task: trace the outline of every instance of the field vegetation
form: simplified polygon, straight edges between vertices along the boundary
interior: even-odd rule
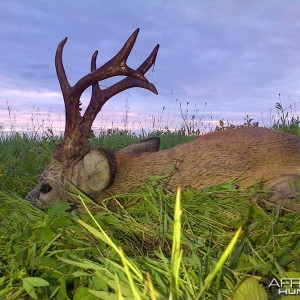
[[[267,209],[264,205],[271,192],[261,188],[260,182],[254,182],[251,188],[239,189],[234,181],[200,190],[178,190],[175,195],[165,188],[165,178],[158,175],[149,179],[142,188],[131,193],[114,196],[121,208],[111,212],[107,207],[110,199],[105,200],[97,213],[90,213],[88,208],[92,200],[73,188],[84,213],[70,210],[70,204],[62,201],[43,212],[22,199],[37,183],[38,177],[49,161],[52,149],[61,138],[48,128],[43,135],[19,133],[13,130],[8,134],[0,133],[0,299],[73,299],[77,300],[114,299],[300,299],[295,296],[278,296],[278,288],[269,286],[273,278],[300,278],[300,212],[289,211],[278,206]],[[186,114],[182,111],[183,125],[174,131],[163,128],[139,135],[127,130],[115,129],[97,134],[91,140],[91,144],[118,150],[148,136],[160,136],[163,149],[191,140],[201,133],[196,118],[185,118]],[[300,135],[300,119],[295,112],[287,110],[277,103],[278,117],[273,119],[272,128]],[[219,124],[222,130],[229,126],[228,122],[223,121]],[[252,119],[247,115],[245,125],[252,126]]]

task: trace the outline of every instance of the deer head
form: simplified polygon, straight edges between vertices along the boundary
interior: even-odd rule
[[[65,179],[69,180],[74,183],[90,195],[94,195],[106,188],[112,183],[116,169],[114,153],[111,151],[102,149],[92,150],[88,142],[91,132],[91,128],[94,120],[105,103],[113,96],[129,88],[138,87],[146,89],[157,95],[156,87],[148,81],[144,75],[155,63],[159,45],[156,46],[145,61],[135,70],[127,66],[127,60],[138,36],[139,30],[137,28],[125,43],[121,50],[110,60],[97,69],[96,63],[98,51],[93,54],[91,61],[91,72],[83,77],[73,87],[69,83],[65,71],[62,60],[63,49],[67,41],[67,37],[60,42],[57,48],[55,59],[55,63],[57,75],[63,95],[65,106],[66,121],[63,142],[55,147],[52,153],[52,158],[50,166],[41,176],[40,184],[31,192],[25,198],[40,207],[46,206],[63,198],[70,198],[67,193],[67,183]],[[91,86],[92,88],[91,99],[85,112],[81,115],[81,104],[80,99],[84,91]],[[100,89],[99,81],[112,77],[121,75],[127,77],[106,89]],[[136,147],[134,151],[138,152],[137,148],[143,149],[147,147],[147,151],[157,151],[159,147],[159,139],[151,139],[149,143],[140,143],[140,147]],[[123,152],[131,152],[130,147]]]
[[[191,142],[163,151],[159,151],[159,138],[151,138],[117,152],[104,149],[92,149],[88,143],[92,124],[96,116],[108,99],[120,92],[132,87],[139,87],[147,89],[157,94],[155,87],[143,76],[154,63],[159,46],[157,45],[147,59],[135,70],[128,67],[126,61],[137,37],[137,29],[127,41],[118,54],[100,68],[96,67],[97,52],[92,56],[91,67],[91,72],[82,78],[72,88],[68,82],[62,62],[62,53],[66,38],[61,42],[57,49],[55,61],[57,73],[64,99],[66,114],[66,124],[63,142],[54,149],[49,167],[44,171],[36,188],[25,197],[37,206],[43,208],[63,199],[73,201],[69,193],[70,182],[99,203],[107,196],[128,192],[138,187],[153,175],[166,175],[166,188],[175,191],[179,185],[183,188],[192,188],[199,189],[237,179],[241,187],[250,185],[259,180],[275,192],[270,200],[294,210],[300,210],[300,204],[296,201],[300,196],[300,192],[296,182],[300,180],[300,137],[264,128],[254,127],[245,127],[206,134]],[[92,85],[91,100],[84,114],[81,116],[80,98],[85,89]],[[100,90],[99,81],[116,75],[123,75],[127,77],[106,89]]]

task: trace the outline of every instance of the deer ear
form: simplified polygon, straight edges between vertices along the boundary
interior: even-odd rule
[[[159,150],[160,144],[160,139],[157,137],[152,137],[147,139],[146,139],[139,142],[135,144],[129,146],[119,151],[119,153],[134,154],[139,154],[152,152],[156,152]]]
[[[114,153],[103,149],[92,149],[89,153],[85,155],[83,159],[77,163],[73,170],[72,179],[73,183],[79,187],[83,191],[92,197],[96,196],[113,182],[116,171],[115,157]]]

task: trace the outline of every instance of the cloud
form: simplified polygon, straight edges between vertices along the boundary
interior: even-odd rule
[[[130,106],[138,114],[151,113],[155,115],[160,114],[161,107],[170,107],[171,114],[178,115],[176,100],[183,103],[187,102],[196,103],[200,106],[207,102],[207,113],[218,118],[222,115],[241,123],[243,114],[259,115],[267,112],[274,106],[279,94],[286,105],[300,98],[300,81],[299,76],[300,62],[298,36],[300,28],[300,4],[296,1],[240,1],[154,0],[150,2],[130,0],[80,1],[41,1],[33,0],[28,3],[17,0],[0,2],[0,27],[1,49],[0,68],[1,90],[0,107],[5,107],[6,101],[23,111],[37,105],[43,110],[51,109],[63,113],[63,105],[54,65],[54,57],[57,45],[65,36],[69,37],[65,46],[63,58],[66,70],[71,86],[89,71],[90,59],[93,52],[99,49],[98,66],[112,58],[120,49],[125,41],[137,27],[141,28],[136,44],[127,62],[132,67],[137,67],[148,55],[157,43],[161,45],[154,71],[149,70],[147,76],[156,86],[159,92],[159,97],[140,90],[130,90],[108,102],[102,111],[109,113],[107,109],[112,105],[118,109],[115,103],[124,103],[128,99]],[[86,106],[89,98],[89,93],[85,93],[83,102]],[[119,78],[114,78],[101,84],[109,85]]]

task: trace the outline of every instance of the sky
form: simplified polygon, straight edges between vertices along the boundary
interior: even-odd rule
[[[56,47],[63,38],[68,37],[64,50],[63,59],[69,82],[73,85],[89,72],[90,59],[95,50],[99,50],[97,65],[102,65],[117,53],[134,30],[140,27],[140,33],[128,61],[130,68],[137,68],[157,44],[161,44],[155,66],[145,75],[156,87],[159,94],[155,95],[144,89],[136,88],[124,91],[107,102],[94,123],[95,128],[126,125],[130,128],[164,126],[174,128],[185,119],[208,124],[216,124],[220,120],[236,124],[242,124],[246,115],[263,124],[270,124],[272,116],[276,116],[275,102],[281,101],[284,108],[292,105],[293,115],[299,115],[300,101],[300,1],[254,0],[249,1],[159,0],[146,1],[126,0],[50,0],[12,0],[8,1],[0,0],[0,7],[0,129],[43,129],[50,127],[61,131],[64,127],[64,104],[56,74],[54,62]],[[114,77],[99,84],[106,87],[118,81],[120,77]],[[82,96],[83,110],[88,105],[90,89]]]

